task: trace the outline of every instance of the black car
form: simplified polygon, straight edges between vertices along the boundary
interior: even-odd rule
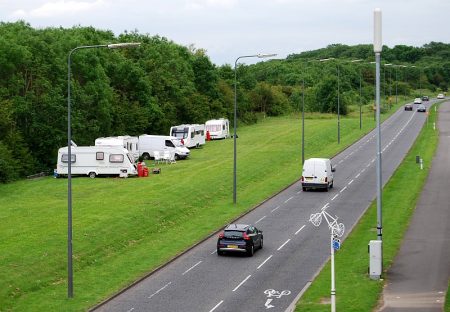
[[[422,101],[429,101],[429,97],[427,96],[422,96]]]
[[[406,112],[407,110],[412,111],[413,109],[413,108],[412,104],[408,103],[409,104],[405,104],[404,109]]]
[[[251,225],[239,224],[230,224],[225,228],[223,232],[219,234],[217,245],[217,253],[219,256],[224,254],[226,252],[232,252],[245,253],[249,256],[253,256],[255,249],[263,249],[263,236],[262,232],[255,227]]]

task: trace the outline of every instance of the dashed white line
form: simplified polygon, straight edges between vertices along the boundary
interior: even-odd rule
[[[130,312],[134,310],[134,308],[130,308],[132,309],[127,310],[127,312]]]
[[[294,197],[292,196],[288,198],[284,203],[286,203],[292,199]]]
[[[366,169],[367,168],[363,168],[360,173],[363,173]]]
[[[265,218],[267,217],[265,216],[262,217],[258,220],[254,223],[256,224],[261,221]]]
[[[289,239],[285,242],[277,249],[278,251],[282,249],[291,239]]]
[[[352,151],[349,155],[349,156],[354,154],[354,151]]]
[[[355,177],[356,180],[360,175],[362,173],[358,173]]]
[[[183,273],[182,275],[185,275],[186,274],[201,263],[203,261],[198,261],[197,263]]]
[[[322,211],[326,209],[327,209],[327,208],[329,205],[329,203],[326,203],[321,209]]]
[[[375,159],[373,159],[372,158],[371,163],[374,163],[375,161]]]
[[[168,283],[160,289],[148,297],[149,299],[151,298],[166,288],[172,283],[170,282]]]
[[[306,226],[304,224],[300,229],[295,232],[295,236],[296,235]]]
[[[217,251],[217,249],[215,250],[209,254],[211,254],[211,255],[216,253]]]
[[[366,166],[367,168],[370,167],[371,163],[368,163]]]
[[[341,193],[347,189],[347,186],[346,186],[340,190],[340,194]]]
[[[341,160],[337,163],[340,164],[345,160]]]
[[[348,182],[348,185],[352,184],[354,182],[353,178],[352,180]]]
[[[273,212],[280,208],[280,206],[278,206],[272,210],[270,211]]]
[[[330,199],[332,200],[336,199],[339,195],[340,194],[336,194],[335,196]]]
[[[225,300],[221,300],[217,305],[212,308],[209,312],[212,312],[220,306],[224,301]]]
[[[252,275],[248,275],[237,287],[232,290],[234,292],[248,280],[251,276]]]
[[[302,191],[303,190],[299,190],[296,194],[300,194]]]
[[[262,262],[257,268],[258,269],[260,269],[269,259],[273,257],[273,255],[270,255],[267,259]]]

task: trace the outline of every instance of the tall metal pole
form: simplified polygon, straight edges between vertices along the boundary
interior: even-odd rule
[[[330,240],[331,263],[331,312],[336,312],[336,297],[335,278],[335,272],[334,253],[333,240],[334,236],[333,231],[331,231]]]
[[[305,79],[304,74],[303,72],[302,87],[302,165],[304,164],[305,158],[304,148],[305,146],[304,131],[305,133],[304,120],[304,112],[305,102],[304,98],[305,92]]]
[[[338,100],[337,104],[338,122],[338,144],[340,144],[340,74],[339,63],[337,63],[337,67],[338,85]]]

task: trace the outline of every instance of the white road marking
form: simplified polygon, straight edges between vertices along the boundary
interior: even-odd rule
[[[127,311],[128,312],[130,312],[134,310],[134,308],[132,308]]]
[[[301,190],[296,193],[297,194],[299,194],[303,191]]]
[[[340,194],[341,193],[346,190],[347,186],[346,186],[340,190]]]
[[[278,206],[272,210],[270,211],[273,212],[280,208],[280,206]]]
[[[375,161],[375,159],[373,159],[372,158],[371,163],[374,163]]]
[[[358,173],[355,177],[356,180],[360,175],[362,173]]]
[[[360,173],[362,173],[367,169],[363,168]]]
[[[257,268],[258,269],[259,269],[271,258],[272,258],[273,255],[270,255],[267,259],[262,262]]]
[[[221,300],[216,306],[212,308],[209,312],[212,312],[220,306],[224,301],[225,300]]]
[[[348,185],[352,184],[354,182],[353,178],[351,181],[349,181]]]
[[[217,249],[215,250],[209,254],[211,254],[211,255],[216,253],[217,251]]]
[[[296,235],[306,226],[304,224],[300,229],[295,232],[295,236]]]
[[[330,199],[332,200],[336,199],[339,195],[340,194],[336,194],[335,196]]]
[[[292,199],[293,197],[292,195],[291,197],[287,199],[284,203],[286,203]]]
[[[370,167],[371,163],[368,163],[366,166],[367,168]]]
[[[355,151],[352,151],[349,155],[349,156],[354,154]]]
[[[277,249],[278,251],[282,249],[291,239],[289,239],[285,242]]]
[[[321,209],[322,211],[328,208],[329,204],[329,202],[325,204]]]
[[[183,273],[182,275],[185,275],[186,274],[201,263],[203,261],[198,261],[197,263]]]
[[[252,275],[248,275],[237,287],[232,290],[234,292],[248,280],[251,276]]]
[[[337,163],[340,164],[345,160],[341,160]]]
[[[256,224],[261,221],[265,218],[267,217],[265,216],[262,217],[258,220],[254,223]]]
[[[166,288],[172,283],[170,282],[168,283],[163,287],[148,297],[149,299],[151,298]]]

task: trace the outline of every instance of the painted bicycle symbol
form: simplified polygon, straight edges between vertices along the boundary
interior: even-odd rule
[[[264,294],[266,294],[268,299],[269,298],[274,297],[279,299],[283,296],[290,295],[291,293],[292,292],[288,290],[278,291],[277,291],[273,289],[268,289],[264,291]]]

